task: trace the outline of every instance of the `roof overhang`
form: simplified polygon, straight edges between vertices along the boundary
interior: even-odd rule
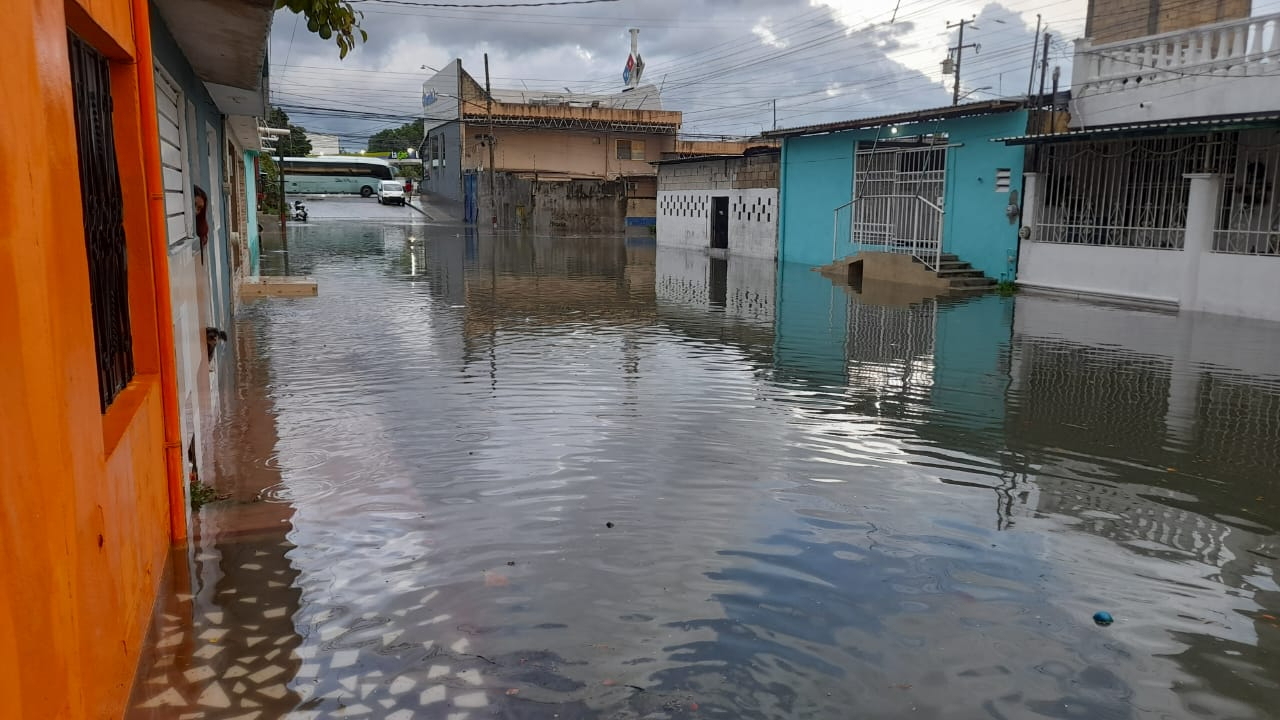
[[[990,100],[978,102],[920,110],[821,124],[767,131],[761,134],[767,138],[783,138],[823,134],[848,130],[869,129],[911,123],[937,121],[1009,112],[1023,108],[1026,103],[1022,100]]]
[[[990,142],[1000,142],[1009,145],[1024,145],[1084,141],[1096,139],[1108,139],[1127,136],[1143,136],[1189,134],[1238,130],[1280,125],[1280,113],[1243,115],[1136,123],[1074,130],[1065,132],[994,138]]]
[[[242,90],[258,90],[262,87],[268,37],[274,10],[273,0],[154,0],[155,6],[174,39],[191,65],[198,78],[207,84]]]

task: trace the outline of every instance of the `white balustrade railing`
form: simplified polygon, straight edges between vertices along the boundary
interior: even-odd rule
[[[926,267],[936,271],[940,263],[944,210],[940,205],[919,195],[909,194],[862,195],[833,210],[832,261],[842,258],[840,241],[843,236],[850,250],[844,256],[854,256],[864,251],[908,254],[920,260]]]
[[[1137,39],[1094,45],[1087,39],[1077,40],[1073,68],[1073,93],[1077,95],[1113,91],[1166,79],[1195,76],[1224,77],[1280,73],[1280,14],[1257,17],[1200,26],[1190,29],[1142,37]]]

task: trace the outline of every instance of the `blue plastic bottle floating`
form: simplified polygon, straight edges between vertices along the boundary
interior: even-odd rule
[[[1103,627],[1111,625],[1114,621],[1114,619],[1110,613],[1105,611],[1098,611],[1093,615],[1093,619],[1096,624]]]

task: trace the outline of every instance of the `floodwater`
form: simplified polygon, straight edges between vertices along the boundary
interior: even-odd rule
[[[931,299],[900,288],[841,289],[810,270],[736,258],[726,261],[614,237],[520,238],[413,220],[343,221],[291,228],[289,272],[319,280],[318,298],[252,300],[237,314],[235,378],[216,437],[212,483],[229,497],[201,511],[193,548],[176,552],[132,702],[131,718],[936,718],[1263,718],[1280,716],[1280,327],[1225,318],[1170,315],[1037,297]],[[283,271],[278,243],[263,255],[267,272]],[[1114,625],[1095,625],[1096,611],[1112,613]]]

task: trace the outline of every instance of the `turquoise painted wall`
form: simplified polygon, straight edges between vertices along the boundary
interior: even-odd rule
[[[243,158],[245,169],[245,203],[247,224],[246,241],[249,257],[249,277],[258,277],[260,269],[260,243],[258,231],[259,221],[257,211],[258,180],[256,166],[257,153],[252,151],[245,151]]]
[[[1018,227],[1005,213],[1011,195],[994,191],[997,169],[1007,168],[1020,204],[1024,149],[990,142],[992,138],[1024,134],[1028,113],[1020,111],[937,122],[899,124],[896,139],[922,134],[947,132],[953,147],[948,151],[943,250],[954,253],[992,278],[1013,277]],[[888,128],[850,131],[785,139],[782,172],[780,260],[817,266],[832,261],[833,210],[849,201],[853,194],[854,150],[858,142],[889,138]],[[840,212],[836,258],[853,252],[848,240],[849,211]]]
[[[959,119],[947,124],[950,141],[963,146],[950,149],[948,160],[948,175],[943,247],[994,279],[1013,279],[1015,273],[1018,225],[1016,218],[1011,222],[1006,212],[1011,193],[997,193],[995,187],[996,170],[1000,168],[1010,169],[1011,189],[1018,191],[1017,200],[1021,205],[1024,147],[989,142],[993,138],[1026,134],[1027,111],[1007,113]]]
[[[833,209],[849,201],[852,194],[853,172],[853,141],[844,134],[789,139],[785,141],[782,161],[780,198],[781,214],[779,261],[801,263],[812,266],[830,263],[833,226]],[[843,216],[842,236],[848,236],[848,211]]]

